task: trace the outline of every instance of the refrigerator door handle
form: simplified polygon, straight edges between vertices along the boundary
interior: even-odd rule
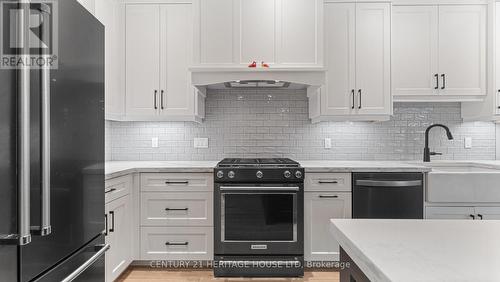
[[[15,239],[17,244],[24,245],[31,243],[30,208],[30,166],[31,162],[30,153],[30,71],[29,66],[24,65],[19,68],[18,91],[18,174],[18,234],[10,237]],[[29,56],[29,44],[26,44],[29,40],[28,28],[29,24],[29,6],[23,5],[20,11],[17,19],[19,43],[23,50],[23,54],[18,54],[25,59]]]
[[[50,74],[50,68],[46,66],[42,68],[41,73],[42,78],[41,81],[42,86],[41,93],[41,172],[41,221],[40,236],[46,236],[51,234],[50,211],[51,167],[51,122],[50,118],[51,112],[50,107],[51,103]]]
[[[51,168],[51,154],[50,149],[51,145],[51,122],[50,117],[51,111],[50,107],[51,103],[50,74],[50,67],[47,65],[42,65],[40,72],[41,89],[40,106],[40,119],[41,123],[40,128],[40,140],[41,138],[40,151],[41,155],[40,160],[41,181],[40,198],[40,226],[32,226],[31,230],[34,235],[46,236],[51,234],[50,211],[50,192],[51,182],[50,178]],[[48,30],[42,29],[40,35],[42,39],[48,37],[50,32]],[[50,7],[46,6],[42,11],[50,14]]]
[[[111,245],[107,244],[103,246],[99,246],[102,247],[95,254],[79,267],[64,279],[60,282],[70,282],[76,279],[77,278],[87,269],[104,255],[106,251],[110,249],[110,246]]]

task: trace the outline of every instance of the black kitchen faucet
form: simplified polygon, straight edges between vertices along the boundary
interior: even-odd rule
[[[425,134],[425,144],[423,161],[426,162],[430,162],[430,156],[433,155],[442,155],[442,153],[432,152],[430,152],[429,145],[429,133],[432,128],[437,127],[441,127],[445,129],[446,131],[447,136],[448,140],[452,140],[454,139],[452,134],[450,130],[447,126],[440,124],[433,124],[426,129]]]

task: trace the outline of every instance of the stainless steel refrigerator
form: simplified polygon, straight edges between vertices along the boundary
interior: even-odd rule
[[[15,31],[18,37],[30,41],[29,35],[45,40],[58,39],[52,48],[57,48],[57,68],[43,67],[0,69],[0,281],[87,281],[104,281],[104,253],[110,247],[104,244],[105,217],[104,213],[104,27],[75,0],[52,0],[52,4],[46,6],[43,1],[31,1],[30,5],[19,0],[16,28],[7,30],[5,20],[13,14],[6,9],[2,10],[2,28],[5,33]],[[45,13],[52,25],[39,25],[29,22],[38,17],[37,13]],[[36,55],[33,50],[39,50],[29,44],[19,44],[18,51]],[[8,47],[8,36],[4,36],[1,43]]]

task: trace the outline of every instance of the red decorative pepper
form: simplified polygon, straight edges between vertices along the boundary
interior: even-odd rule
[[[257,65],[256,61],[254,61],[249,65],[247,66],[250,68],[255,68]]]

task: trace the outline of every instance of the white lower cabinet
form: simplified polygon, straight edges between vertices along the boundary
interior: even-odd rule
[[[141,173],[140,178],[140,260],[213,260],[213,173]]]
[[[441,206],[439,207],[426,207],[426,219],[459,219],[482,220],[500,220],[500,207],[490,207],[458,206],[460,207],[452,206]]]
[[[105,208],[107,219],[107,228],[106,243],[111,246],[105,257],[106,281],[109,282],[113,281],[128,267],[132,260],[132,247],[131,238],[132,234],[131,209],[131,195],[127,195],[114,200],[106,204]]]
[[[336,192],[332,193],[322,192],[306,192],[304,199],[305,200],[304,207],[305,208],[304,219],[305,261],[339,261],[339,246],[329,231],[330,225],[330,219],[335,218],[351,218],[351,192]]]
[[[141,260],[213,260],[213,227],[161,227],[141,227]]]
[[[305,177],[304,210],[304,255],[306,261],[339,261],[339,246],[330,232],[330,219],[339,218],[352,218],[352,188],[351,173],[306,173]]]

